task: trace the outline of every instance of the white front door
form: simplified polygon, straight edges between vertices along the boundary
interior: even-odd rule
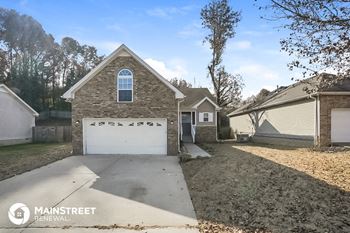
[[[153,118],[149,119],[139,118],[140,119],[120,118],[89,118],[87,119],[83,119],[83,130],[84,150],[84,154],[162,154],[167,155],[167,119],[157,119]]]
[[[334,143],[350,143],[350,108],[340,108],[338,109],[332,109],[331,114],[331,142]]]

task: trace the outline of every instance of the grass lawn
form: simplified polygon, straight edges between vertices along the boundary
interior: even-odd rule
[[[43,166],[71,155],[72,148],[70,143],[59,144],[26,144],[6,146],[0,146],[0,180],[2,180],[25,172]]]
[[[214,156],[208,159],[192,160],[182,163],[183,170],[200,225],[200,232],[266,233],[271,232],[281,233],[288,232],[333,232],[341,233],[350,232],[350,151],[337,152],[331,153],[310,151],[310,149],[301,149],[253,144],[206,144],[201,146]]]

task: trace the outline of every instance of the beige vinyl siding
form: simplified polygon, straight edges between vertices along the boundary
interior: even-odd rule
[[[216,113],[215,108],[210,102],[206,100],[202,104],[198,106],[197,111],[197,113],[204,112],[208,112],[213,114],[213,121],[211,122],[199,122],[199,114],[196,114],[196,122],[197,126],[211,126],[209,125],[215,126],[216,118]]]
[[[255,133],[254,127],[248,115],[247,114],[230,118],[230,124],[233,132],[241,132],[253,134],[257,136],[268,136],[288,138],[306,138],[313,137],[315,132],[315,101],[301,101],[296,103],[288,104],[268,109],[264,111],[258,126]]]
[[[248,114],[244,114],[246,115],[242,115],[233,117],[230,118],[230,125],[233,133],[247,133],[250,135],[254,134],[254,128]]]

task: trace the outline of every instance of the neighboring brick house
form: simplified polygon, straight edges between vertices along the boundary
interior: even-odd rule
[[[305,89],[314,89],[318,84],[318,77],[309,79],[305,82],[300,82],[283,88],[279,88],[272,93],[259,103],[253,103],[243,106],[229,114],[230,120],[230,124],[233,134],[247,134],[251,135],[254,141],[273,144],[282,144],[300,146],[327,146],[341,144],[350,144],[350,80],[346,80],[339,84],[312,94],[306,94]],[[332,78],[332,75],[326,74],[321,74],[321,78]]]
[[[78,154],[164,154],[173,155],[178,153],[180,147],[181,127],[180,103],[187,99],[184,94],[172,85],[126,46],[122,45],[107,57],[95,68],[65,93],[62,97],[72,103],[72,133],[73,153]],[[202,103],[203,109],[206,103]]]

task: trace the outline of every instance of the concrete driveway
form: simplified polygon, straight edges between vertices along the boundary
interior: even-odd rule
[[[27,233],[40,232],[46,233],[67,232],[113,232],[117,233],[128,232],[147,232],[151,233],[182,232],[187,233],[198,232],[195,214],[181,168],[176,157],[154,156],[73,156],[46,166],[0,182],[0,232],[23,232]],[[23,203],[30,209],[30,217],[27,223],[17,226],[10,222],[8,215],[9,207],[15,203]],[[52,211],[57,213],[48,213]]]

